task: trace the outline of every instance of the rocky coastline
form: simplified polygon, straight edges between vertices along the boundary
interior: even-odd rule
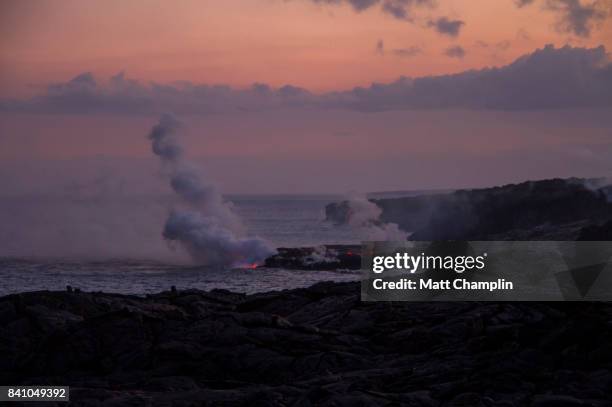
[[[358,283],[319,283],[309,288],[248,295],[222,291],[169,291],[143,297],[74,291],[24,293],[0,298],[0,382],[18,384],[71,385],[72,405],[81,406],[401,406],[609,406],[612,389],[612,304],[598,303],[361,303]]]
[[[425,241],[438,240],[612,240],[612,187],[607,179],[585,179],[572,178],[530,181],[490,188],[459,190],[453,192],[394,198],[370,200],[382,210],[379,221],[396,223],[403,230],[411,233],[409,239]],[[340,224],[349,223],[352,214],[349,200],[326,205],[326,220]]]
[[[304,288],[247,295],[221,290],[203,291],[174,289],[146,296],[85,292],[69,287],[63,292],[38,291],[0,297],[0,382],[15,385],[71,385],[71,406],[417,406],[536,407],[611,406],[612,385],[612,303],[494,303],[362,302],[359,284],[323,282]],[[383,208],[382,221],[396,221],[405,227],[421,222],[412,239],[440,239],[611,240],[612,211],[608,198],[609,187],[588,188],[584,182],[554,180],[417,198],[398,198],[375,202]],[[360,267],[361,258],[358,246],[324,246],[316,248],[281,248],[264,266],[296,270],[354,270]],[[341,203],[327,207],[328,218],[341,222],[347,210]],[[420,210],[431,204],[426,217]],[[486,212],[470,217],[477,208]]]

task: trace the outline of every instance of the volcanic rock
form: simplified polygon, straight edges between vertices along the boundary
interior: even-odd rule
[[[87,292],[32,292],[0,298],[0,382],[13,385],[43,384],[71,386],[72,404],[80,406],[119,405],[150,406],[354,406],[358,405],[403,406],[547,406],[558,405],[609,406],[612,389],[612,304],[602,303],[361,303],[358,283],[319,283],[309,288],[245,295],[221,290],[164,292],[143,297]]]

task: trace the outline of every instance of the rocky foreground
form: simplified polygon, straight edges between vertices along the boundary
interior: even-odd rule
[[[173,291],[142,297],[69,291],[24,293],[0,298],[0,383],[71,385],[72,406],[114,405],[147,406],[402,406],[611,406],[612,382],[612,304],[576,303],[361,303],[358,283],[321,283],[309,288],[247,296],[223,291]]]

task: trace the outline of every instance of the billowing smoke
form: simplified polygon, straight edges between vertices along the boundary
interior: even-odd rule
[[[589,179],[577,180],[588,189],[596,194],[601,194],[605,196],[608,202],[612,203],[612,177],[601,177],[599,178],[593,178]]]
[[[149,135],[153,151],[161,160],[173,190],[180,199],[180,204],[173,208],[166,221],[162,235],[167,240],[179,243],[198,264],[225,267],[238,267],[258,264],[275,252],[266,241],[256,237],[243,237],[244,231],[240,221],[227,203],[223,201],[221,194],[211,185],[206,184],[195,166],[186,159],[182,148],[176,139],[176,133],[181,124],[174,116],[166,114],[161,117],[158,124],[153,127]]]
[[[399,229],[398,225],[394,223],[385,223],[380,220],[380,216],[382,213],[382,209],[362,195],[355,193],[350,193],[347,200],[348,206],[347,222],[350,226],[354,228],[368,239],[378,241],[399,241],[407,239],[407,233]]]

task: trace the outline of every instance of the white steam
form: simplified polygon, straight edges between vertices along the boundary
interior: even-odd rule
[[[197,169],[185,159],[183,151],[175,136],[176,132],[180,127],[178,120],[171,115],[166,114],[161,117],[158,124],[153,127],[149,135],[153,152],[161,159],[173,190],[182,203],[173,208],[166,221],[163,233],[165,239],[179,243],[198,264],[226,267],[237,267],[258,264],[275,252],[266,241],[256,237],[242,237],[244,231],[240,221],[214,187],[205,183]]]
[[[594,193],[602,193],[606,198],[607,202],[612,202],[612,177],[601,177],[599,178],[593,178],[589,179],[579,180],[585,187]]]
[[[362,195],[356,193],[352,193],[347,197],[348,209],[347,220],[349,225],[370,240],[379,241],[399,241],[406,240],[408,234],[400,229],[396,223],[385,223],[380,220],[380,216],[382,213],[382,209]]]

